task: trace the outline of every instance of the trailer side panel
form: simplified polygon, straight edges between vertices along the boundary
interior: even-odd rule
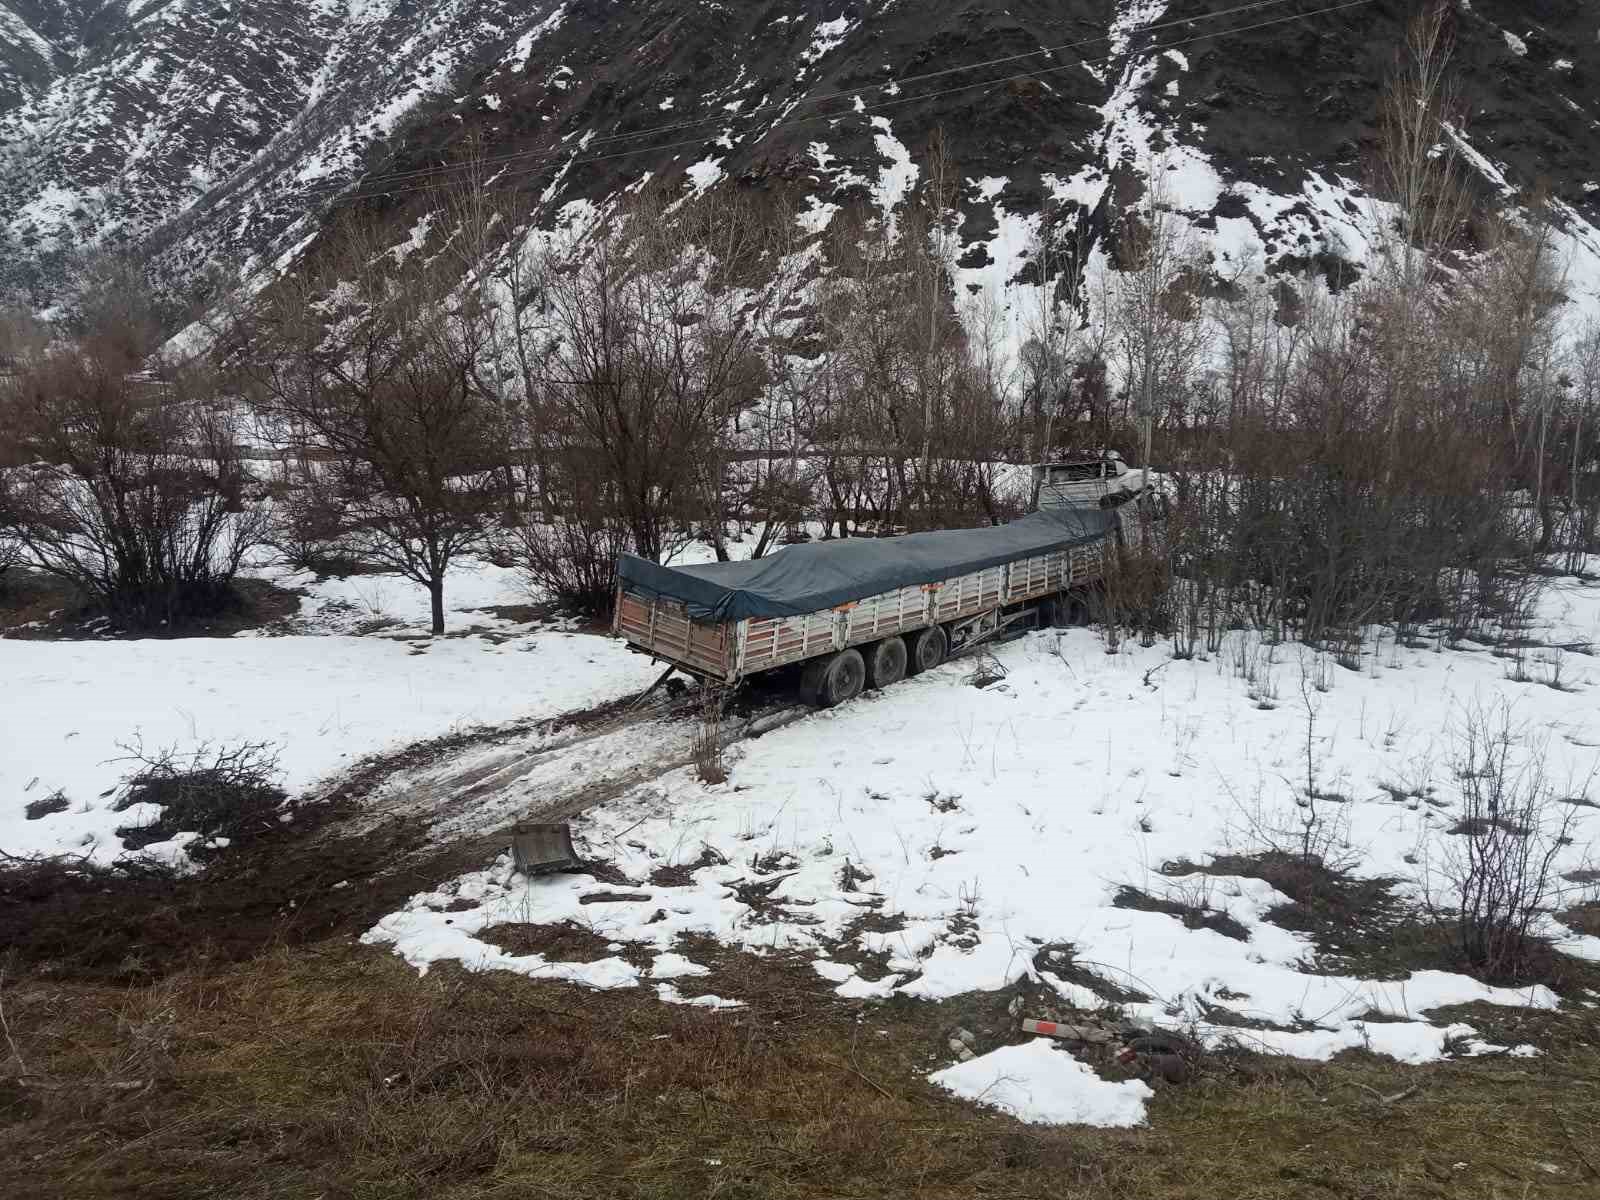
[[[839,646],[839,615],[834,609],[789,617],[750,618],[742,622],[742,654],[738,674],[746,675],[830,652]]]
[[[666,597],[652,597],[619,587],[614,631],[635,647],[702,676],[732,682],[742,677],[854,646],[1028,602],[1087,585],[1102,576],[1107,540],[1042,554],[933,583],[901,587],[825,609],[793,616],[755,617],[718,624],[697,623],[689,618],[685,605]]]

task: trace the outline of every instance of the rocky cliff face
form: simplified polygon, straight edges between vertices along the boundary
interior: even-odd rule
[[[696,188],[729,176],[745,187],[795,190],[812,228],[851,197],[888,207],[924,183],[928,139],[941,130],[960,181],[964,281],[1000,291],[1026,267],[1027,245],[1043,216],[1077,221],[1092,239],[1121,207],[1137,202],[1152,170],[1222,269],[1254,262],[1340,273],[1363,258],[1372,216],[1363,191],[1377,135],[1377,103],[1415,3],[1404,0],[975,0],[954,4],[932,0],[522,0],[0,0],[0,265],[47,305],[62,256],[100,243],[143,247],[173,282],[217,264],[256,269],[287,261],[340,209],[357,206],[390,221],[403,239],[476,145],[498,189],[546,221],[573,199],[600,199],[650,173]],[[1460,0],[1454,17],[1455,67],[1470,116],[1460,140],[1484,190],[1550,196],[1578,295],[1600,292],[1600,9],[1576,0]]]

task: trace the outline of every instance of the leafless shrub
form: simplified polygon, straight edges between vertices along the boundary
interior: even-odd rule
[[[691,750],[697,778],[708,784],[721,784],[729,778],[724,759],[724,748],[722,734],[722,720],[726,696],[725,689],[712,683],[704,683],[701,687],[700,719],[695,732]]]
[[[237,424],[229,408],[217,402],[209,380],[198,372],[173,370],[160,377],[136,377],[134,363],[95,339],[79,345],[60,345],[27,362],[18,374],[0,378],[0,437],[20,464],[0,474],[0,566],[23,552],[43,569],[74,584],[119,623],[138,628],[173,627],[216,612],[233,602],[232,581],[246,553],[263,539],[269,513],[238,450]]]
[[[283,828],[287,795],[282,788],[277,747],[265,742],[243,742],[224,746],[200,745],[185,754],[172,747],[151,752],[138,745],[126,747],[131,768],[112,807],[121,812],[140,805],[156,805],[160,811],[150,820],[116,829],[127,848],[137,850],[156,842],[165,841],[182,832],[198,835],[189,849],[190,857],[201,858],[217,838],[229,845],[274,835]]]
[[[283,450],[297,497],[289,512],[296,526],[284,536],[293,545],[310,538],[357,562],[397,572],[429,591],[433,633],[444,631],[444,582],[456,558],[481,547],[504,498],[502,426],[477,369],[490,354],[470,299],[454,296],[442,267],[413,256],[398,264],[364,227],[346,226],[323,260],[282,282],[265,302],[223,331],[223,355],[247,387],[264,427]]]
[[[1305,716],[1302,746],[1304,781],[1295,799],[1293,849],[1301,862],[1337,870],[1347,866],[1349,857],[1348,818],[1342,806],[1345,798],[1324,788],[1321,781],[1321,761],[1318,756],[1317,725],[1320,709],[1313,677],[1301,660],[1300,695]]]
[[[1152,646],[1170,627],[1167,566],[1160,548],[1142,538],[1134,544],[1127,544],[1120,533],[1112,543],[1103,548],[1100,585],[1090,596],[1090,615],[1100,624],[1109,654],[1118,651],[1123,636],[1134,635],[1142,647]]]
[[[597,465],[579,461],[561,464],[553,475],[562,482],[551,488],[551,504],[554,514],[548,520],[529,513],[528,519],[501,538],[511,544],[510,558],[519,565],[531,589],[588,618],[602,618],[610,614],[617,590],[617,556],[633,548],[632,536],[618,514],[613,496]]]
[[[1346,802],[1348,798],[1324,785],[1317,727],[1321,709],[1311,673],[1302,667],[1299,693],[1304,714],[1298,777],[1285,774],[1283,781],[1291,794],[1288,803],[1272,804],[1260,788],[1249,803],[1228,791],[1245,824],[1244,839],[1249,845],[1251,857],[1280,864],[1286,873],[1319,876],[1342,876],[1354,866],[1358,857],[1350,843],[1350,819]]]
[[[1430,889],[1429,904],[1451,931],[1456,950],[1465,964],[1489,980],[1517,982],[1538,974],[1549,953],[1535,928],[1563,887],[1555,865],[1560,849],[1569,842],[1578,809],[1561,803],[1548,775],[1544,743],[1514,721],[1508,702],[1472,706],[1459,718],[1453,767],[1461,794],[1456,835],[1445,834],[1436,867],[1443,890]]]
[[[340,512],[326,503],[323,491],[306,477],[316,468],[313,463],[292,454],[281,460],[271,488],[274,499],[274,519],[266,535],[266,543],[279,554],[288,566],[320,576],[357,574],[368,568],[338,550],[343,521]]]

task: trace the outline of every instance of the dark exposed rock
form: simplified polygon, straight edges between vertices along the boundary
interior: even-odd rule
[[[1154,132],[1150,147],[1198,150],[1231,189],[1203,212],[1176,196],[1203,230],[1247,213],[1241,186],[1295,198],[1314,177],[1361,182],[1377,141],[1377,107],[1412,4],[1384,2],[1232,32],[1275,14],[1200,22],[1233,0],[1172,0],[1154,33],[1111,29],[1127,0],[1071,0],[1053,5],[879,0],[722,3],[694,0],[377,0],[359,5],[281,0],[0,0],[0,257],[41,306],[52,299],[62,255],[95,242],[144,248],[174,288],[218,262],[269,264],[313,235],[335,210],[357,206],[407,234],[472,144],[495,161],[496,185],[547,220],[570,199],[604,197],[648,172],[667,179],[709,156],[738,187],[864,197],[884,166],[880,120],[916,160],[941,130],[962,180],[1005,177],[1005,191],[990,201],[963,190],[970,239],[994,225],[993,205],[1029,214],[1053,203],[1051,180],[1110,180],[1106,197],[1075,218],[1095,238],[1144,195],[1143,169],[1126,138],[1108,135],[1102,111],[1132,104]],[[1455,61],[1474,148],[1521,186],[1542,185],[1586,220],[1598,220],[1600,75],[1592,69],[1594,21],[1579,0],[1480,0],[1455,15]],[[1350,278],[1326,211],[1304,203],[1284,208],[1261,237],[1285,267]],[[833,158],[825,170],[811,150],[816,142]],[[1152,47],[1174,47],[1139,67]]]

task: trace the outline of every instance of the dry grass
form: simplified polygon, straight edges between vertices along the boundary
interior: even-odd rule
[[[1584,1133],[1600,1115],[1600,1057],[1567,1027],[1544,1059],[1471,1061],[1415,1069],[1356,1054],[1324,1067],[1250,1058],[1213,1064],[1194,1083],[1158,1094],[1147,1131],[1034,1129],[947,1099],[921,1079],[942,1058],[943,1027],[969,1010],[910,1001],[865,1008],[836,1001],[804,965],[723,952],[704,986],[751,1000],[751,1009],[722,1015],[658,1004],[647,990],[605,993],[445,968],[420,978],[391,956],[344,943],[274,950],[245,964],[189,970],[142,989],[63,983],[36,976],[10,980],[0,994],[12,1045],[0,1073],[0,1192],[27,1197],[576,1197],[1047,1196],[1171,1198],[1591,1196],[1600,1183]],[[1417,1084],[1417,1094],[1389,1107],[1372,1098]]]

